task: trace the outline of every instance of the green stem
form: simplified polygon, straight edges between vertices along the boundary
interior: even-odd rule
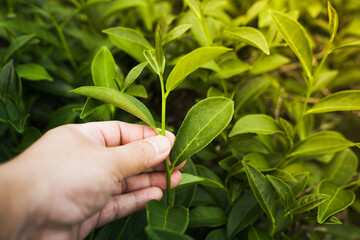
[[[161,135],[165,136],[165,130],[166,124],[165,126],[166,112],[166,102],[168,94],[165,94],[165,90],[163,78],[162,74],[159,74],[160,83],[161,87],[162,99],[162,108],[161,127]],[[169,162],[169,158],[166,158],[165,162],[167,178],[167,203],[170,208],[172,204],[171,197],[171,179],[172,167],[170,170]]]

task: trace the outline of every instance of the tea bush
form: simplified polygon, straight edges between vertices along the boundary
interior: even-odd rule
[[[217,0],[164,0],[72,0],[64,1],[50,0],[9,0],[1,2],[0,13],[0,136],[0,159],[4,162],[22,151],[49,129],[66,123],[109,120],[113,119],[150,125],[161,135],[167,129],[178,134],[170,158],[172,165],[167,165],[168,175],[176,165],[186,160],[181,185],[174,190],[167,192],[162,201],[150,201],[145,210],[109,224],[93,232],[88,239],[341,239],[360,239],[360,200],[357,196],[360,183],[358,171],[359,142],[360,78],[360,3],[354,0],[325,2],[321,0],[292,1],[274,0],[253,1]]]

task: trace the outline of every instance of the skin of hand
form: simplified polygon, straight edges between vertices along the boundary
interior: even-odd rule
[[[161,199],[163,195],[162,190],[166,190],[166,176],[164,160],[169,154],[174,142],[175,137],[171,132],[166,132],[166,136],[159,136],[149,127],[115,121],[65,125],[49,131],[30,147],[14,159],[0,166],[0,239],[83,239],[94,229],[110,222],[128,215],[144,208],[147,202],[152,199]],[[171,187],[177,186],[181,180],[181,173],[176,168],[171,175]]]

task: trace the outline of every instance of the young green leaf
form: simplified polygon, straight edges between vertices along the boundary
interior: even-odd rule
[[[183,24],[181,25],[180,25],[171,30],[169,33],[167,33],[162,42],[163,46],[164,45],[169,42],[175,39],[184,34],[187,30],[191,28],[193,26],[190,24]]]
[[[147,7],[147,1],[145,0],[134,0],[130,1],[124,0],[118,0],[116,1],[111,1],[112,2],[110,4],[106,4],[104,9],[103,9],[100,17],[100,21],[102,21],[114,13],[120,10],[121,10],[133,7],[137,7],[141,6],[143,7]],[[110,0],[97,0],[98,2],[102,1],[102,2],[106,1],[110,1]],[[89,3],[88,3],[83,7],[88,7]]]
[[[326,194],[310,194],[303,196],[296,200],[294,208],[289,211],[289,214],[297,214],[305,212],[310,210],[318,206],[327,200],[330,196]]]
[[[292,157],[299,157],[317,155],[326,154],[339,151],[355,145],[354,143],[346,139],[340,134],[336,132],[324,131],[314,134],[300,143],[294,150],[294,151],[287,156]]]
[[[159,30],[158,30],[155,35],[155,57],[156,63],[158,67],[160,75],[161,73],[162,75],[165,69],[165,58],[163,49],[162,44],[162,38]]]
[[[328,180],[324,180],[319,184],[318,188],[318,192],[322,194],[325,194],[330,195],[330,198],[319,206],[318,209],[318,221],[321,225],[324,222],[332,215],[343,210],[349,206],[354,202],[356,196],[355,196],[354,192],[337,187],[335,184]]]
[[[360,41],[355,41],[353,42],[341,45],[335,48],[334,51],[337,50],[345,49],[356,48],[360,48]]]
[[[154,72],[158,75],[162,74],[162,70],[161,66],[157,63],[155,55],[155,50],[151,49],[153,50],[144,50],[144,54],[143,52],[145,58],[150,65]]]
[[[124,81],[124,83],[122,89],[124,91],[134,82],[141,73],[146,66],[147,66],[148,62],[143,62],[131,69],[129,73],[127,75]]]
[[[150,238],[152,240],[163,240],[167,239],[176,240],[194,240],[193,238],[187,235],[174,232],[167,230],[160,229],[147,226],[145,229],[145,230],[147,234]]]
[[[360,110],[360,90],[348,90],[344,91],[341,91],[328,96],[322,99],[306,112],[306,114],[313,114],[329,112],[338,111],[347,111]]]
[[[231,51],[231,49],[222,47],[202,47],[194,50],[180,59],[171,72],[168,78],[167,77],[166,88],[167,92],[169,92],[176,88],[188,75],[196,70],[208,62],[212,60],[226,52]]]
[[[270,83],[270,81],[266,78],[262,77],[258,77],[248,81],[236,94],[235,97],[236,106],[235,111],[236,113],[240,111],[243,107],[255,100],[267,89]]]
[[[266,40],[263,34],[258,30],[254,28],[250,27],[240,27],[229,30],[226,30],[214,39],[223,40],[238,41],[252,46],[257,48],[261,50],[266,54],[269,55],[270,53],[268,45]]]
[[[109,49],[105,46],[103,46],[97,53],[94,58],[91,65],[91,72],[93,80],[95,86],[102,87],[106,87],[118,90],[119,88],[116,83],[115,79],[119,78],[118,77],[118,73],[116,67],[115,61]]]
[[[174,145],[172,149],[170,158],[173,166],[177,166],[178,165],[210,143],[214,138],[222,132],[232,119],[234,104],[232,100],[222,97],[211,97],[213,98],[208,98],[199,102],[190,109],[185,118],[178,132]]]
[[[30,40],[31,40],[36,36],[33,34],[29,34],[31,35],[25,35],[18,37],[11,43],[6,52],[5,56],[3,60],[4,63],[7,62],[10,57],[19,49],[23,46],[27,44]]]
[[[146,89],[143,85],[141,85],[134,84],[130,86],[125,92],[126,94],[136,97],[146,98],[148,97]]]
[[[331,161],[325,168],[323,172],[323,177],[326,178],[330,179],[332,182],[338,186],[341,186],[347,183],[356,175],[358,167],[358,159],[355,153],[349,149],[346,149],[342,151],[335,154],[335,155]]]
[[[278,54],[272,54],[269,56],[265,56],[256,60],[251,66],[250,70],[250,74],[255,75],[264,73],[272,71],[290,62],[290,59],[282,55]]]
[[[227,219],[225,212],[220,207],[210,206],[200,206],[190,210],[190,216],[189,227],[218,227],[223,225],[226,223]]]
[[[153,128],[156,129],[156,125],[154,120],[150,112],[145,105],[135,98],[126,94],[109,88],[92,86],[85,86],[83,87],[77,88],[71,91],[71,93],[75,93],[100,100],[101,101],[112,104],[117,107],[137,117],[146,123]]]
[[[187,173],[182,173],[182,179],[180,183],[177,188],[178,189],[182,187],[186,187],[186,186],[201,182],[205,181],[204,180],[204,178]]]
[[[98,100],[91,98],[87,98],[87,100],[84,105],[81,112],[80,118],[83,119],[85,118],[92,113],[97,109],[103,105],[104,105],[104,103]]]
[[[294,197],[291,189],[290,186],[280,179],[276,177],[270,175],[266,175],[267,178],[277,192],[283,205],[285,208],[286,209],[292,209],[294,206]]]
[[[251,188],[258,202],[265,213],[273,224],[275,224],[275,200],[273,192],[273,187],[272,189],[271,185],[263,174],[256,169],[250,165],[244,162],[243,163],[248,180]]]
[[[265,135],[277,133],[283,133],[280,129],[277,124],[273,118],[267,115],[263,114],[250,114],[243,117],[236,122],[234,126],[229,135],[229,137],[232,137],[241,134],[248,133],[265,134]]]
[[[247,191],[234,203],[230,211],[227,223],[227,239],[233,239],[240,232],[257,221],[260,216],[263,212],[261,208],[256,199],[251,191]]]
[[[112,28],[104,30],[102,31],[107,34],[108,34],[111,41],[120,49],[124,51],[131,56],[140,62],[144,62],[145,59],[143,55],[144,50],[153,49],[153,48],[150,43],[146,40],[142,34],[130,28],[120,27],[115,27],[117,28]]]
[[[202,19],[202,15],[201,11],[200,2],[197,0],[185,0],[185,1],[189,7],[196,17],[200,20]]]
[[[226,239],[226,232],[225,228],[218,228],[213,230],[206,236],[205,240],[211,240]]]
[[[312,51],[309,40],[306,35],[304,28],[295,20],[284,14],[280,12],[270,10],[269,12],[277,29],[293,51],[296,55],[303,66],[305,73],[311,80],[312,76]]]
[[[44,67],[40,65],[32,63],[30,63],[28,64],[18,65],[15,69],[20,78],[24,78],[30,80],[35,80],[33,81],[42,80],[53,81],[53,79],[48,73]]]
[[[189,213],[188,209],[182,206],[177,206],[171,207],[163,205],[162,203],[156,200],[151,200],[146,204],[147,218],[149,226],[157,229],[168,230],[174,232],[183,234],[187,228],[189,221]]]
[[[303,192],[307,185],[310,173],[308,172],[303,172],[305,173],[300,173],[294,176],[297,181],[293,183],[290,182],[289,184],[291,187],[294,197],[296,197]]]
[[[328,9],[329,23],[331,35],[330,40],[330,42],[333,42],[337,32],[338,26],[338,15],[336,11],[331,4],[329,0],[328,3]]]
[[[241,162],[245,162],[260,171],[268,171],[271,169],[266,158],[262,155],[258,153],[254,152],[255,153],[250,153],[244,156],[244,157]]]

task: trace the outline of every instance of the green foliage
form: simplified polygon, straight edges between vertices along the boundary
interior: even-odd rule
[[[171,129],[177,136],[170,158],[170,165],[166,162],[168,176],[174,167],[186,161],[180,186],[171,191],[166,191],[163,201],[150,201],[145,210],[97,229],[92,235],[94,239],[281,239],[357,239],[360,231],[357,220],[359,216],[359,180],[358,164],[359,128],[358,113],[360,109],[359,76],[360,21],[356,16],[360,10],[358,1],[303,1],[165,0],[114,0],[28,1],[15,0],[2,3],[0,12],[0,161],[7,161],[30,145],[47,130],[66,123],[113,120],[147,124],[159,134],[164,134],[166,129]]]

